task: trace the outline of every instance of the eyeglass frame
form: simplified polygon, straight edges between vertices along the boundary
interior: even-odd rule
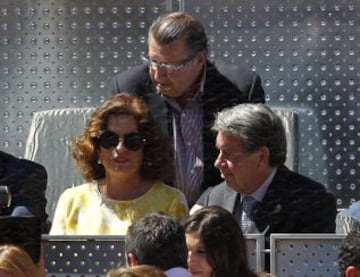
[[[153,68],[155,67],[158,69],[165,70],[166,72],[175,73],[180,71],[187,66],[191,64],[196,56],[197,53],[190,56],[182,62],[178,64],[174,64],[166,63],[162,62],[162,63],[157,62],[143,55],[140,56],[141,59],[144,65],[149,66],[149,68]]]
[[[123,136],[119,136],[118,134],[110,130],[106,130],[103,132],[98,136],[96,138],[97,143],[104,148],[109,150],[117,147],[117,146],[121,141],[121,144],[131,151],[137,151],[143,148],[144,144],[146,143],[146,139],[142,137],[140,133],[138,132],[131,132]],[[106,134],[110,134],[117,137],[117,143],[113,145],[106,145],[101,141],[101,137],[105,135]],[[137,138],[137,139],[141,139],[136,147],[129,146],[128,140],[131,136],[135,136],[136,134]]]

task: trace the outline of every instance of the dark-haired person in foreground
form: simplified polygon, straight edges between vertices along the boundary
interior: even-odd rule
[[[264,233],[266,240],[266,246],[269,247],[269,237],[271,233],[335,233],[336,202],[334,196],[321,184],[317,182],[290,170],[284,165],[286,158],[286,140],[284,128],[280,118],[265,104],[241,104],[217,113],[213,128],[217,133],[216,143],[219,153],[214,165],[219,169],[224,180],[221,184],[207,190],[200,198],[195,206],[191,209],[191,213],[204,206],[218,205],[223,207],[234,214],[241,226],[244,233]]]
[[[110,92],[114,94],[123,91],[135,94],[143,98],[149,105],[155,119],[159,122],[171,138],[174,146],[176,177],[173,184],[185,193],[190,206],[194,203],[204,189],[217,184],[221,181],[219,173],[213,165],[217,153],[213,133],[209,130],[214,118],[214,113],[226,107],[245,102],[264,103],[264,93],[259,75],[249,69],[242,66],[219,63],[214,64],[208,60],[208,39],[203,25],[194,17],[189,14],[178,12],[174,12],[159,16],[151,25],[148,34],[148,51],[142,59],[145,64],[123,72],[113,78],[111,85]]]
[[[30,276],[33,277],[41,277],[45,276],[44,261],[44,254],[42,250],[41,239],[41,222],[38,217],[30,216],[0,216],[0,276],[3,277],[7,276],[22,277]],[[10,273],[10,275],[6,275],[6,271]]]
[[[162,213],[152,213],[145,216],[133,224],[129,227],[126,235],[125,248],[128,264],[130,266],[134,266],[142,264],[146,264],[155,266],[163,270],[168,277],[189,277],[190,273],[186,270],[187,266],[187,251],[185,239],[185,235],[183,226],[171,217]]]
[[[356,277],[360,276],[360,230],[354,230],[348,233],[346,237],[341,244],[340,249],[338,261],[339,265],[340,272],[340,276],[345,277]]]
[[[223,277],[227,276],[240,277],[254,277],[258,276],[249,266],[245,240],[239,224],[231,213],[223,208],[218,206],[213,206],[209,207],[205,207],[197,211],[187,219],[184,226],[188,251],[188,266],[191,276],[206,277]]]
[[[45,210],[46,204],[45,192],[47,183],[47,172],[43,166],[30,160],[21,159],[0,150],[0,186],[6,186],[10,196],[9,203],[2,203],[3,207],[0,207],[0,216],[31,216],[38,217],[42,223],[42,232],[47,233],[49,228],[47,221],[48,217]]]

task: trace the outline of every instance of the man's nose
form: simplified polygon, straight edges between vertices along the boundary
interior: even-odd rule
[[[166,69],[159,66],[155,66],[151,68],[151,71],[153,76],[156,81],[161,81],[161,79],[165,77],[166,75],[167,77],[167,71]]]
[[[223,162],[224,162],[221,156],[221,154],[218,154],[217,158],[215,160],[214,165],[216,168],[220,168]]]

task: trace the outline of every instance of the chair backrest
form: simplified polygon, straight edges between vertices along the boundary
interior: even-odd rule
[[[79,136],[85,126],[85,123],[95,109],[93,108],[66,108],[62,109],[55,109],[36,112],[34,114],[26,144],[25,153],[24,158],[35,161],[41,164],[46,168],[48,175],[48,182],[46,191],[47,205],[46,209],[50,219],[52,221],[58,198],[65,189],[72,186],[78,185],[83,183],[83,179],[76,167],[70,149],[70,143],[73,138]]]
[[[295,110],[278,107],[272,107],[276,114],[280,117],[284,127],[287,141],[287,157],[285,165],[292,170],[297,171],[298,155],[298,145],[297,122],[298,114]]]
[[[345,237],[343,234],[271,234],[270,239],[270,272],[278,277],[287,276],[339,276],[338,257],[340,244]]]
[[[93,112],[95,108],[91,107],[89,108],[68,108],[48,110],[36,112],[34,114],[26,144],[25,154],[25,158],[40,163],[47,169],[48,177],[48,183],[46,193],[47,201],[47,211],[51,221],[53,216],[59,196],[66,188],[82,184],[83,180],[74,164],[69,145],[72,139],[80,134],[84,128],[86,121]],[[296,112],[292,110],[274,107],[274,110],[281,118],[286,131],[288,154],[286,164],[290,169],[296,170],[297,156]]]

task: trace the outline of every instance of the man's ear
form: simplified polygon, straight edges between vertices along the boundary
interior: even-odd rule
[[[135,254],[134,254],[130,252],[128,253],[127,254],[127,263],[129,267],[131,267],[139,265],[139,262]]]
[[[270,151],[268,147],[266,146],[262,146],[256,151],[258,151],[259,159],[259,163],[265,166],[268,166],[269,164],[270,155]]]
[[[349,266],[346,268],[345,275],[347,277],[355,277],[360,276],[360,275],[356,275],[360,273],[354,266]]]

